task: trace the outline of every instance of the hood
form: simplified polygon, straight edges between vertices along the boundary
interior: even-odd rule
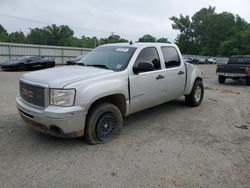
[[[0,64],[2,66],[6,65],[4,66],[9,65],[15,65],[24,61],[16,60],[6,60],[8,61],[4,61],[4,62]]]
[[[112,74],[113,72],[112,70],[108,70],[94,67],[74,66],[62,66],[62,67],[46,69],[44,70],[36,71],[29,73],[23,75],[22,79],[26,80],[24,81],[34,82],[34,83],[47,85],[52,88],[62,88],[71,83],[83,80],[91,79],[94,78],[108,74]]]

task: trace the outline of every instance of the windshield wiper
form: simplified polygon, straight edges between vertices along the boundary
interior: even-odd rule
[[[88,64],[85,66],[91,66],[100,68],[109,69],[111,69],[105,65],[101,64]]]

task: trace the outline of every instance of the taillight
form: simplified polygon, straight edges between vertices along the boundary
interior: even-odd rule
[[[244,72],[244,74],[249,74],[250,73],[250,69],[247,67],[245,67]]]

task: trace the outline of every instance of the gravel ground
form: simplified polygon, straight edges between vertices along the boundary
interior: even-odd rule
[[[197,108],[186,107],[183,98],[137,113],[126,118],[124,127],[121,136],[114,141],[106,144],[92,146],[88,145],[81,139],[64,139],[51,137],[32,131],[26,126],[17,113],[15,105],[15,96],[18,90],[18,78],[24,73],[20,72],[0,72],[0,187],[46,187],[107,188],[125,188],[148,187],[152,188],[199,187],[218,187],[223,188],[250,187],[250,129],[246,130],[234,127],[240,125],[246,125],[250,128],[250,87],[244,86],[244,82],[238,81],[229,81],[223,85],[218,85],[214,65],[204,65],[200,67],[204,73],[205,97],[201,106]]]

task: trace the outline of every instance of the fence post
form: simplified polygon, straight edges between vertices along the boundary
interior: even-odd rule
[[[61,49],[61,56],[62,62],[60,63],[64,64],[64,49]]]
[[[9,44],[8,46],[8,51],[9,61],[11,58],[11,49]]]
[[[39,45],[38,50],[38,55],[41,56],[41,47]]]

